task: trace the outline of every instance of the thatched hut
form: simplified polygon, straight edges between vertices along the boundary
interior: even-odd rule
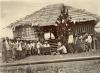
[[[74,8],[70,6],[65,6],[64,4],[59,4],[55,4],[53,5],[49,5],[32,14],[28,15],[25,17],[13,23],[10,23],[12,24],[8,27],[11,27],[13,31],[14,37],[14,38],[18,38],[22,40],[35,40],[40,39],[38,38],[44,39],[43,36],[44,32],[48,31],[52,31],[50,32],[54,33],[55,37],[58,38],[57,33],[58,32],[60,31],[58,29],[57,31],[57,26],[59,26],[55,23],[57,20],[57,19],[61,13],[61,8],[62,10],[63,6],[64,5],[65,7],[66,12],[68,9],[68,15],[72,18],[70,19],[73,23],[73,26],[72,27],[73,31],[71,31],[75,34],[79,34],[83,32],[87,32],[93,34],[94,32],[94,27],[98,21],[98,16],[89,12],[86,12],[85,10]]]

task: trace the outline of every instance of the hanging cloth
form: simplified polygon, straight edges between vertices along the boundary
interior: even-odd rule
[[[47,32],[49,33],[44,33],[44,38],[45,40],[49,40],[51,37],[51,39],[55,39],[55,37],[53,33]]]

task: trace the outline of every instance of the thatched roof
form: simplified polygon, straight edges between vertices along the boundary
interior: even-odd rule
[[[55,23],[59,15],[60,15],[63,4],[55,4],[53,5],[49,5],[43,8],[38,11],[35,12],[35,13],[28,15],[25,17],[13,23],[10,23],[12,24],[8,27],[15,27],[21,25],[26,25],[26,24],[34,26],[37,25],[42,26],[55,25],[56,27],[56,24]],[[85,10],[74,8],[70,6],[65,6],[67,11],[67,8],[70,16],[71,16],[72,20],[72,21],[76,22],[77,20],[77,22],[82,21],[97,20],[98,18],[98,16],[89,12],[86,12]]]

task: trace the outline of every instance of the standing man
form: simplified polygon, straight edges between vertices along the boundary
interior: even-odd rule
[[[5,41],[7,52],[7,60],[9,61],[11,54],[11,49],[9,44],[9,40],[7,38]]]
[[[42,46],[42,44],[39,40],[36,45],[37,50],[37,54],[40,55],[40,49]]]
[[[24,42],[26,41],[22,42],[22,58],[25,58],[26,54],[26,42]]]
[[[27,44],[27,56],[30,56],[31,54],[31,45],[29,41]]]
[[[10,40],[8,41],[9,47],[9,58],[8,56],[10,62],[11,60],[12,62],[12,41]]]
[[[22,57],[22,44],[21,40],[18,44],[18,59],[21,59]]]
[[[71,53],[74,53],[74,43],[73,45],[74,41],[73,34],[70,33],[68,37],[68,41],[69,49]]]
[[[13,56],[12,54],[12,56],[13,60],[17,60],[18,57],[17,52],[18,45],[17,44],[14,40],[13,42],[12,45],[13,46],[12,51]]]
[[[2,42],[2,58],[3,62],[7,62],[7,49],[6,48],[5,39],[3,39]]]
[[[89,50],[92,50],[92,38],[90,34],[89,34],[86,40],[86,41],[88,45]]]
[[[35,43],[33,42],[31,42],[31,54],[34,55],[35,53]]]

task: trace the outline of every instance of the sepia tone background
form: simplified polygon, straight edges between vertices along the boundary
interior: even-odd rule
[[[25,16],[30,14],[33,13],[41,8],[46,6],[46,5],[58,3],[58,4],[60,3],[64,3],[65,5],[72,6],[76,8],[88,10],[86,11],[91,12],[100,16],[100,0],[0,0],[0,38],[3,37],[7,37],[5,36],[12,38],[13,36],[11,30],[6,28],[9,24],[21,18],[25,17]],[[95,30],[98,32],[100,32],[100,28]],[[98,25],[100,25],[99,23]]]

